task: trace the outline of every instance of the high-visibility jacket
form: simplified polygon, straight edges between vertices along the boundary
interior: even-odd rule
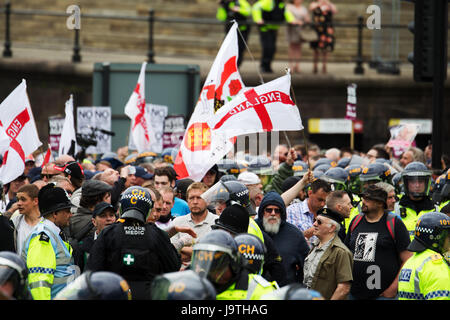
[[[38,223],[25,242],[22,252],[22,256],[27,265],[29,273],[28,278],[28,285],[34,300],[50,300],[70,282],[74,280],[79,274],[79,268],[74,264],[72,254],[72,249],[68,242],[65,242],[60,235],[60,230],[54,223],[47,219]]]
[[[264,244],[264,237],[260,228],[256,222],[251,218],[249,220],[248,233],[257,236]]]
[[[447,200],[439,204],[438,208],[439,210],[440,213],[442,209],[442,208],[446,206],[446,205],[450,203],[450,200]]]
[[[265,279],[259,275],[253,274],[249,274],[249,282],[247,290],[243,290],[235,289],[235,284],[232,284],[228,289],[221,293],[216,296],[216,300],[260,300],[262,296],[280,288],[275,281],[270,282]]]
[[[236,1],[231,1],[223,6],[224,5],[219,6],[216,14],[216,18],[221,21],[231,20],[234,19],[238,22],[240,31],[245,30],[249,27],[245,24],[246,18],[250,16],[252,11],[252,7],[247,0],[239,0],[238,3],[239,8],[239,12],[235,12],[230,9],[236,5]]]
[[[252,6],[252,14],[253,20],[257,23],[263,21],[285,21],[290,23],[295,21],[295,17],[290,11],[286,9],[286,4],[283,2],[279,2],[276,8],[276,0],[259,0]],[[260,30],[263,32],[270,30],[278,30],[280,26],[279,24],[265,24],[262,26],[260,26]]]
[[[396,203],[394,211],[394,213],[400,216],[408,231],[410,236],[410,238],[411,242],[414,238],[415,227],[418,220],[423,214],[438,211],[438,208],[436,208],[428,210],[423,210],[418,213],[412,209],[408,207],[404,207]]]
[[[400,272],[398,286],[398,294],[399,300],[450,300],[450,268],[441,255],[434,251],[428,249],[424,251],[416,253],[409,259],[405,263]]]

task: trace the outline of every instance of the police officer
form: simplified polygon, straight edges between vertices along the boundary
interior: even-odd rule
[[[425,213],[419,218],[415,228],[414,240],[408,245],[408,250],[415,252],[411,258],[406,262],[400,271],[398,289],[398,295],[400,300],[450,300],[450,218],[444,214],[439,212]]]
[[[250,273],[262,275],[263,272],[264,258],[266,254],[266,248],[264,244],[259,238],[254,235],[246,233],[236,235],[235,240],[238,246],[239,251],[243,257],[246,261],[246,266]]]
[[[26,263],[29,271],[28,280],[28,285],[34,300],[50,300],[69,283],[75,279],[79,274],[79,269],[74,263],[72,255],[72,248],[68,242],[67,238],[62,230],[69,225],[69,220],[72,215],[70,210],[73,206],[67,193],[64,189],[57,187],[53,183],[49,183],[40,190],[38,194],[39,208],[40,212],[44,219],[38,223],[24,243],[22,251],[22,257]]]
[[[250,25],[247,20],[251,13],[251,6],[247,0],[219,0],[219,7],[217,11],[216,18],[221,21],[226,21],[229,23],[225,23],[225,35],[229,32],[232,24],[230,22],[235,19],[238,24],[239,31],[242,36],[238,35],[238,42],[239,54],[237,63],[238,67],[242,64],[243,56],[246,47],[245,42],[247,42],[250,31]]]
[[[193,271],[206,278],[213,284],[217,293],[216,300],[259,300],[261,296],[279,288],[276,282],[269,282],[260,276],[255,274],[250,274],[248,270],[244,266],[241,255],[236,242],[230,234],[223,230],[212,230],[197,241],[193,248],[192,262],[190,267]]]
[[[412,241],[414,237],[415,226],[419,217],[425,213],[437,211],[438,210],[429,196],[430,187],[432,178],[431,177],[431,173],[423,163],[414,161],[408,164],[402,173],[402,177],[405,194],[395,206],[394,212],[401,217],[410,235]]]
[[[27,284],[28,270],[26,265],[22,258],[17,254],[12,252],[4,251],[0,253],[0,300],[4,299],[31,300],[31,295],[28,289]]]
[[[102,271],[96,272],[87,271],[80,276],[73,282],[57,294],[54,300],[131,300],[131,293],[127,282],[122,277],[115,273]]]
[[[216,300],[216,292],[213,285],[210,281],[191,270],[186,270],[177,272],[167,273],[157,276],[153,281],[151,286],[152,300]]]
[[[175,248],[170,242],[168,235],[154,224],[146,222],[153,206],[152,196],[149,190],[138,186],[132,186],[125,190],[120,199],[120,218],[118,222],[105,228],[99,236],[93,246],[87,264],[87,269],[94,271],[109,271],[119,274],[129,283],[133,299],[151,299],[150,285],[155,275],[167,272],[178,271],[181,265],[181,260]]]

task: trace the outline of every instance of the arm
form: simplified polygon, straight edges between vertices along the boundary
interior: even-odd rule
[[[309,170],[303,177],[300,181],[299,181],[291,188],[284,192],[281,196],[286,206],[287,206],[291,203],[293,199],[295,199],[301,190],[304,189],[307,184],[311,181],[312,181],[313,177],[312,171]]]
[[[400,272],[400,271],[405,263],[413,254],[412,252],[405,250],[401,252],[400,252],[399,256],[401,263],[401,267],[400,265],[399,271],[396,277],[388,288],[382,293],[379,295],[388,298],[393,298],[397,295],[398,285],[398,280]]]
[[[351,284],[350,282],[346,282],[342,283],[339,283],[331,298],[329,299],[332,300],[345,300],[349,292],[350,292]]]

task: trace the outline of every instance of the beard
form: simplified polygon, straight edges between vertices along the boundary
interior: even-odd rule
[[[281,218],[269,217],[264,217],[263,220],[263,226],[266,232],[273,234],[277,234],[279,231],[279,230],[281,223]],[[272,222],[275,220],[277,222]]]

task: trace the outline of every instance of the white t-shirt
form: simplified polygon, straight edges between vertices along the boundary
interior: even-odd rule
[[[17,236],[16,243],[17,249],[16,253],[20,255],[25,241],[28,237],[34,228],[37,224],[32,226],[27,223],[24,216],[20,214],[20,215],[17,216],[12,220],[16,228]],[[40,221],[44,218],[40,218],[40,220],[38,221]]]

